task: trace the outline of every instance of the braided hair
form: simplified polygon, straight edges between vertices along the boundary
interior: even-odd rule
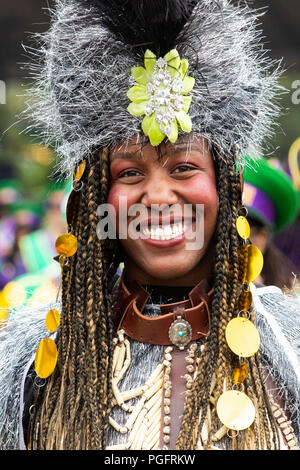
[[[78,200],[71,211],[69,230],[78,238],[78,251],[73,257],[69,258],[62,272],[62,303],[61,322],[58,334],[58,363],[55,371],[48,380],[39,406],[33,418],[29,447],[35,449],[106,449],[106,431],[112,406],[112,392],[111,381],[112,375],[113,331],[111,297],[109,286],[110,272],[115,272],[120,260],[120,251],[116,240],[100,240],[96,235],[97,218],[96,213],[99,204],[106,203],[109,186],[109,151],[104,149],[89,160],[82,179],[83,187],[78,193]],[[181,426],[176,445],[176,449],[195,449],[211,403],[212,382],[215,380],[214,399],[222,393],[224,381],[232,385],[232,371],[236,360],[228,349],[224,335],[226,325],[237,311],[240,292],[238,249],[239,241],[235,226],[241,199],[241,183],[236,170],[235,155],[225,164],[220,151],[213,151],[219,200],[219,210],[216,233],[213,288],[214,292],[211,310],[211,327],[204,352],[199,361],[197,373],[191,393],[187,397]],[[250,438],[246,431],[241,435],[239,445],[243,449],[243,443],[252,438],[255,448],[278,448],[278,439],[261,372],[259,354],[248,360],[248,376],[244,383],[247,394],[254,400],[259,411]],[[212,433],[218,427],[218,418],[213,411],[207,445],[211,445]]]
[[[214,150],[214,157],[216,172],[216,179],[219,198],[219,210],[216,231],[215,257],[213,273],[214,277],[213,286],[214,292],[211,310],[211,326],[204,352],[199,363],[196,377],[192,391],[186,399],[184,414],[176,446],[177,449],[192,449],[197,448],[197,443],[206,418],[209,412],[211,425],[205,447],[210,449],[213,433],[220,427],[215,408],[210,409],[210,404],[213,399],[214,405],[223,391],[223,385],[232,386],[232,375],[233,369],[236,364],[236,358],[230,351],[225,340],[225,329],[227,324],[239,310],[239,296],[243,295],[240,277],[240,268],[241,262],[238,258],[239,239],[236,228],[235,223],[239,213],[241,197],[241,185],[240,176],[236,170],[236,160],[234,156],[225,164],[220,151]],[[278,438],[274,420],[270,407],[261,370],[259,355],[249,358],[247,377],[244,383],[246,393],[257,403],[258,417],[255,422],[252,435],[251,448],[260,449],[266,448],[271,449],[278,448]],[[238,436],[237,448],[243,448],[245,441],[249,436],[246,431]],[[213,380],[215,382],[214,395],[212,400]]]

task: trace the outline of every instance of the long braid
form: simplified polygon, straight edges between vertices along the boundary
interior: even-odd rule
[[[100,449],[105,447],[105,429],[107,425],[111,399],[112,327],[110,308],[108,302],[109,293],[104,265],[109,265],[112,252],[104,252],[104,243],[96,236],[96,208],[102,202],[106,202],[109,176],[107,163],[102,165],[98,154],[87,165],[82,181],[83,187],[78,195],[79,199],[76,217],[71,216],[72,224],[70,231],[78,238],[78,251],[73,257],[69,258],[63,270],[62,279],[62,291],[61,322],[58,334],[58,364],[53,374],[47,381],[42,402],[35,415],[32,435],[33,447],[39,449]]]
[[[238,310],[238,301],[241,290],[238,253],[239,241],[235,225],[241,199],[241,190],[240,179],[235,167],[234,158],[225,166],[220,153],[215,151],[215,164],[218,184],[219,204],[219,213],[216,230],[216,243],[213,286],[214,294],[211,309],[211,327],[204,352],[201,354],[196,377],[191,393],[186,400],[184,414],[175,449],[192,449],[196,448],[208,411],[212,389],[212,378],[215,373],[216,383],[213,391],[215,401],[223,391],[224,380],[229,388],[232,384],[232,371],[237,359],[229,350],[225,340],[225,328],[228,322]],[[253,358],[249,359],[248,376],[245,383],[246,390],[253,401],[257,400],[258,414],[251,431],[254,435],[255,448],[278,448],[278,440],[274,421],[260,370],[259,353]],[[211,426],[206,445],[209,449],[213,432],[217,430],[219,423],[214,407],[214,416],[210,416]],[[247,431],[239,436],[239,443],[242,449],[248,437]]]
[[[214,276],[214,293],[212,305],[211,326],[206,345],[206,349],[199,364],[197,376],[191,393],[186,402],[185,411],[180,432],[178,437],[177,444],[177,449],[192,449],[197,442],[199,433],[204,423],[209,402],[209,397],[212,377],[215,370],[219,353],[219,331],[220,313],[226,306],[226,293],[224,297],[224,287],[227,283],[226,274],[228,267],[226,261],[228,257],[227,238],[229,214],[228,201],[228,176],[226,172],[226,167],[220,158],[216,165],[219,169],[219,173],[217,179],[219,182],[218,194],[219,192],[219,213],[216,232],[216,250]],[[200,427],[198,425],[198,418],[201,409]],[[197,433],[192,431],[197,427]]]

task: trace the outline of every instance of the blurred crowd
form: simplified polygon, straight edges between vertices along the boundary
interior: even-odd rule
[[[49,185],[41,196],[39,201],[27,200],[24,196],[18,181],[12,179],[0,180],[0,320],[6,318],[9,309],[25,304],[30,305],[52,301],[56,299],[59,283],[60,270],[59,263],[53,259],[56,254],[55,241],[58,236],[66,231],[65,207],[70,188],[68,183],[54,183]]]
[[[55,248],[55,241],[58,236],[66,231],[67,227],[65,215],[67,200],[71,190],[71,182],[50,184],[45,190],[39,201],[25,199],[18,181],[12,179],[0,180],[0,320],[5,319],[10,308],[26,304],[35,305],[56,300],[60,276],[60,265],[54,258],[57,254]],[[292,146],[285,165],[274,159],[260,159],[255,166],[246,164],[244,168],[244,204],[247,209],[247,216],[251,229],[250,241],[258,247],[264,256],[264,266],[261,275],[255,282],[264,285],[275,285],[284,291],[299,295],[300,251],[300,229],[299,206],[300,174],[299,168],[300,158],[300,138]]]

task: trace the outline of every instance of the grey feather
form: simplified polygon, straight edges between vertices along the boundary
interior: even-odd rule
[[[27,108],[23,116],[30,121],[26,131],[37,136],[47,145],[53,145],[58,157],[57,174],[70,175],[78,162],[84,158],[88,158],[95,149],[116,144],[121,140],[126,141],[141,134],[141,118],[133,117],[127,110],[129,100],[126,94],[131,85],[130,73],[131,67],[143,65],[143,56],[139,49],[119,41],[105,24],[98,8],[72,0],[57,0],[55,8],[49,11],[52,19],[49,31],[37,37],[39,46],[26,49],[32,57],[30,73],[35,82],[28,90]],[[207,138],[211,144],[217,145],[228,155],[234,146],[238,145],[240,157],[247,153],[254,158],[261,155],[264,143],[266,151],[271,151],[267,144],[274,131],[274,124],[279,114],[277,98],[283,90],[278,84],[280,65],[269,60],[263,48],[258,21],[260,14],[246,6],[234,6],[229,0],[204,0],[198,2],[192,14],[177,37],[174,44],[182,58],[189,59],[189,74],[197,80],[192,93],[192,103],[189,113],[193,122],[193,132],[189,135],[192,140],[194,134]]]
[[[261,353],[264,360],[264,364],[278,388],[278,392],[285,402],[290,414],[299,443],[300,441],[300,299],[296,297],[284,295],[279,288],[273,287],[265,287],[257,290],[254,294],[254,300],[256,312],[256,321],[261,337]]]

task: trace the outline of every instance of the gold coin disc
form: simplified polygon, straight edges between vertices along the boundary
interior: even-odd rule
[[[236,225],[237,231],[241,238],[246,239],[248,239],[250,235],[250,226],[247,220],[244,216],[239,216],[236,221]]]
[[[50,338],[44,338],[40,343],[37,349],[35,357],[35,363],[34,363],[36,374],[41,378],[46,378],[52,374],[56,366],[58,353],[56,345],[54,341]]]
[[[256,246],[252,245],[247,245],[248,254],[248,258],[247,271],[245,282],[249,284],[250,283],[252,282],[258,277],[262,270],[264,262],[262,253],[261,252]]]
[[[249,397],[245,393],[238,391],[234,390],[230,390],[222,394],[218,400],[216,409],[218,417],[222,423],[228,428],[232,430],[239,431],[249,428],[253,422],[255,418],[255,408],[253,403]]]
[[[58,253],[67,257],[73,256],[76,253],[77,249],[77,238],[73,235],[69,233],[65,233],[61,235],[56,239],[56,241],[55,246]]]
[[[241,273],[241,283],[249,284],[255,280],[258,277],[262,270],[264,262],[263,256],[260,250],[255,246],[251,244],[240,246],[238,251],[239,257],[239,261]]]
[[[60,315],[57,309],[50,309],[47,314],[46,319],[45,321],[47,330],[51,333],[55,331],[58,327],[60,322]]]
[[[245,318],[241,317],[236,317],[229,322],[225,330],[225,337],[228,345],[232,352],[238,356],[245,357],[249,357],[254,355],[258,350],[260,346],[260,335],[255,325],[249,320]]]

